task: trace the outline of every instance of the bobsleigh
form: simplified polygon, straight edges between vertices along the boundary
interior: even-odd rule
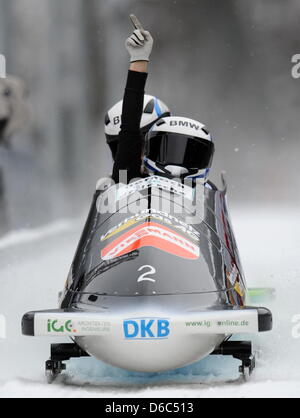
[[[46,363],[46,373],[50,383],[67,367],[64,362],[72,358],[90,356],[114,366],[131,371],[146,372],[160,372],[176,369],[196,362],[210,355],[229,355],[241,361],[239,372],[247,378],[255,368],[255,358],[251,341],[238,341],[229,339],[236,334],[250,334],[272,330],[272,314],[267,308],[248,306],[248,292],[226,203],[226,184],[223,178],[223,189],[219,190],[213,185],[192,187],[167,178],[154,176],[137,180],[129,184],[112,185],[109,179],[101,181],[98,185],[84,230],[63,292],[60,297],[59,309],[25,313],[22,322],[23,335],[41,337],[70,337],[70,344],[55,344],[51,346],[51,357]]]

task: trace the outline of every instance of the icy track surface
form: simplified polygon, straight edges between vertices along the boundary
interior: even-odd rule
[[[249,287],[261,286],[276,287],[277,297],[275,302],[265,304],[273,310],[275,324],[273,332],[255,337],[256,347],[261,350],[256,370],[250,382],[244,383],[240,381],[237,372],[238,362],[229,358],[210,358],[188,367],[170,373],[148,375],[123,371],[103,364],[91,359],[84,359],[68,362],[68,378],[48,387],[44,377],[44,362],[49,356],[49,345],[54,340],[21,337],[20,324],[22,316],[27,311],[57,307],[57,292],[62,289],[78,241],[82,226],[66,222],[57,223],[35,231],[21,231],[0,239],[0,277],[1,283],[0,314],[5,315],[7,323],[7,339],[0,339],[0,397],[230,397],[288,397],[300,397],[300,339],[293,338],[292,330],[295,325],[292,320],[295,315],[300,314],[300,264],[299,260],[300,240],[300,224],[299,211],[269,208],[260,210],[234,209],[231,215]]]

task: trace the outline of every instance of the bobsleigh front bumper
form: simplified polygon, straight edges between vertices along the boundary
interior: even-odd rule
[[[157,313],[143,312],[127,317],[116,316],[107,314],[100,312],[88,312],[76,310],[55,310],[31,312],[25,314],[22,320],[22,333],[27,336],[46,337],[70,337],[74,338],[78,337],[97,336],[113,336],[125,339],[135,330],[130,328],[137,322],[146,321],[145,323],[152,321],[154,328],[159,321],[165,321],[169,333],[179,336],[198,334],[230,335],[240,333],[253,333],[270,331],[273,325],[272,314],[267,308],[250,307],[248,308],[242,308],[211,310],[202,311],[178,315],[174,314],[169,314],[165,311],[159,314]],[[148,324],[146,327],[146,332],[152,333]]]

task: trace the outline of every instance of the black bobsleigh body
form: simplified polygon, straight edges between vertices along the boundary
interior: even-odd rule
[[[201,185],[193,188],[165,178],[153,176],[125,185],[111,185],[109,180],[99,183],[84,231],[80,241],[60,303],[59,310],[27,313],[23,319],[23,334],[35,336],[69,336],[74,343],[53,345],[51,357],[46,366],[50,380],[55,377],[65,368],[64,361],[72,357],[91,356],[108,363],[128,370],[148,372],[157,372],[178,368],[199,360],[211,354],[231,355],[242,361],[241,372],[250,375],[255,365],[250,341],[228,341],[232,335],[268,331],[272,329],[272,315],[268,309],[247,306],[247,289],[238,251],[228,213],[226,201],[226,185],[221,192],[212,185],[208,187]]]

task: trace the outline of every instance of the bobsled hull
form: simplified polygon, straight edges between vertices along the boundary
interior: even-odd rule
[[[242,308],[244,309],[211,310],[181,315],[170,314],[166,311],[153,313],[145,311],[131,316],[120,317],[103,313],[89,312],[79,312],[63,310],[27,313],[23,319],[23,333],[30,336],[71,337],[90,355],[98,359],[122,368],[135,371],[156,372],[173,369],[195,362],[207,356],[220,345],[227,335],[239,333],[252,333],[268,331],[272,328],[272,318],[270,312],[264,308]]]
[[[99,185],[61,298],[59,311],[28,313],[23,320],[23,334],[37,336],[69,336],[74,341],[72,355],[88,354],[108,363],[128,370],[154,372],[174,369],[195,362],[214,352],[229,352],[243,361],[242,367],[253,371],[254,363],[249,343],[246,356],[244,343],[224,346],[231,334],[267,331],[272,327],[272,315],[266,308],[246,308],[247,288],[226,204],[226,186],[222,192],[213,186],[192,188],[172,180],[154,176],[126,185],[109,186],[105,189]],[[47,364],[47,369],[56,374],[62,371],[61,362],[71,357],[69,347],[58,347]]]

